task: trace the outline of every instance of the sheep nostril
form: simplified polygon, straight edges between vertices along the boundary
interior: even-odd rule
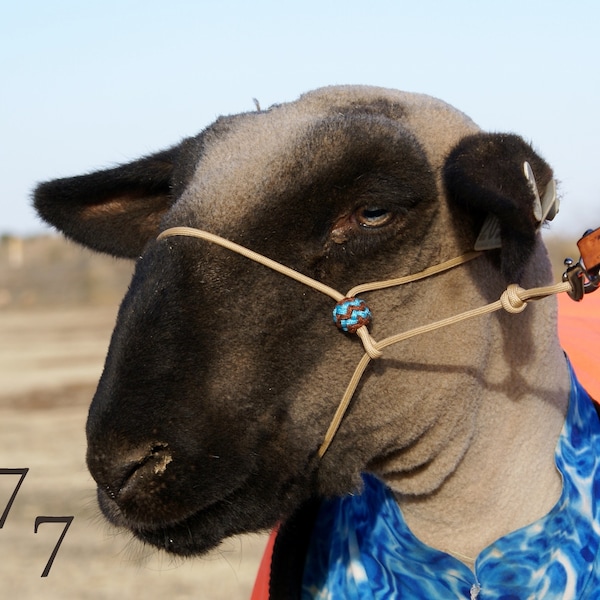
[[[125,501],[133,495],[152,486],[152,482],[166,471],[168,465],[172,462],[173,458],[167,443],[155,443],[149,447],[147,445],[144,450],[131,452],[124,458],[116,459],[110,463],[91,461],[89,467],[100,488],[104,490],[107,496],[118,503]]]
[[[165,472],[168,464],[172,462],[173,458],[171,453],[167,451],[168,444],[161,444],[153,447],[151,454],[151,458],[155,460],[152,468],[154,475],[159,475]]]

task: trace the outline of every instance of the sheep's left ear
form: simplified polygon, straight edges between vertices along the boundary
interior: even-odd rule
[[[552,219],[557,209],[552,168],[518,135],[480,133],[463,138],[449,154],[444,167],[444,179],[449,200],[458,205],[474,216],[477,236],[483,226],[496,225],[498,230],[496,247],[500,247],[500,269],[507,281],[517,283],[534,249],[537,232],[544,219]],[[543,207],[540,201],[540,194],[544,196]]]

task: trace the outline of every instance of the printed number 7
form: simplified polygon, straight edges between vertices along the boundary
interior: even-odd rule
[[[37,516],[35,522],[34,533],[37,533],[39,525],[46,523],[64,523],[65,526],[49,559],[41,576],[42,577],[47,577],[59,548],[74,518],[73,516],[58,517],[44,516]]]
[[[18,468],[14,469],[6,468],[2,468],[0,471],[0,475],[4,474],[15,475],[21,475],[21,476],[8,502],[4,511],[0,517],[0,529],[3,527],[8,516],[10,510],[18,492],[23,481],[29,469],[27,468]]]
[[[35,521],[34,530],[36,534],[40,525],[44,523],[64,523],[65,526],[47,563],[41,577],[47,577],[49,573],[57,553],[69,527],[74,519],[74,516],[60,517],[37,516]],[[4,526],[10,510],[18,492],[29,469],[25,468],[16,469],[0,468],[0,474],[17,475],[21,476],[0,518],[0,530]]]

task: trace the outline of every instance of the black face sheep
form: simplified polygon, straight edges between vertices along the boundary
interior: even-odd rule
[[[198,135],[166,150],[116,168],[41,184],[34,194],[38,213],[68,237],[98,251],[137,259],[135,274],[124,298],[87,424],[88,466],[98,486],[99,505],[109,521],[132,531],[139,539],[182,556],[206,552],[228,536],[280,526],[272,571],[272,597],[415,598],[593,598],[600,594],[597,452],[599,425],[592,403],[574,379],[556,336],[556,303],[551,297],[523,307],[522,290],[551,284],[551,269],[538,227],[555,212],[552,169],[519,136],[483,132],[464,114],[431,97],[376,88],[347,86],[320,89],[267,110],[220,118]],[[501,310],[385,345],[378,341],[497,301],[510,284],[520,284],[503,304],[516,315]],[[443,270],[414,281],[396,281],[439,264]],[[367,282],[392,282],[360,289],[358,294],[345,292]],[[342,397],[347,407],[330,426]]]

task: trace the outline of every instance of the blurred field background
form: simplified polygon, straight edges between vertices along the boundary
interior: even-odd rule
[[[95,501],[94,484],[86,469],[84,429],[88,406],[99,378],[118,307],[130,279],[133,264],[92,253],[53,235],[23,239],[6,236],[0,238],[0,469],[29,468],[0,534],[0,598],[9,600],[58,599],[104,600],[120,598],[168,599],[248,600],[265,541],[263,535],[249,536],[224,542],[221,548],[208,557],[178,562],[130,540],[129,536],[110,529],[99,516]],[[65,525],[44,523],[35,534],[33,525],[37,516],[75,516],[47,577],[40,577]],[[20,477],[0,474],[0,515]]]

